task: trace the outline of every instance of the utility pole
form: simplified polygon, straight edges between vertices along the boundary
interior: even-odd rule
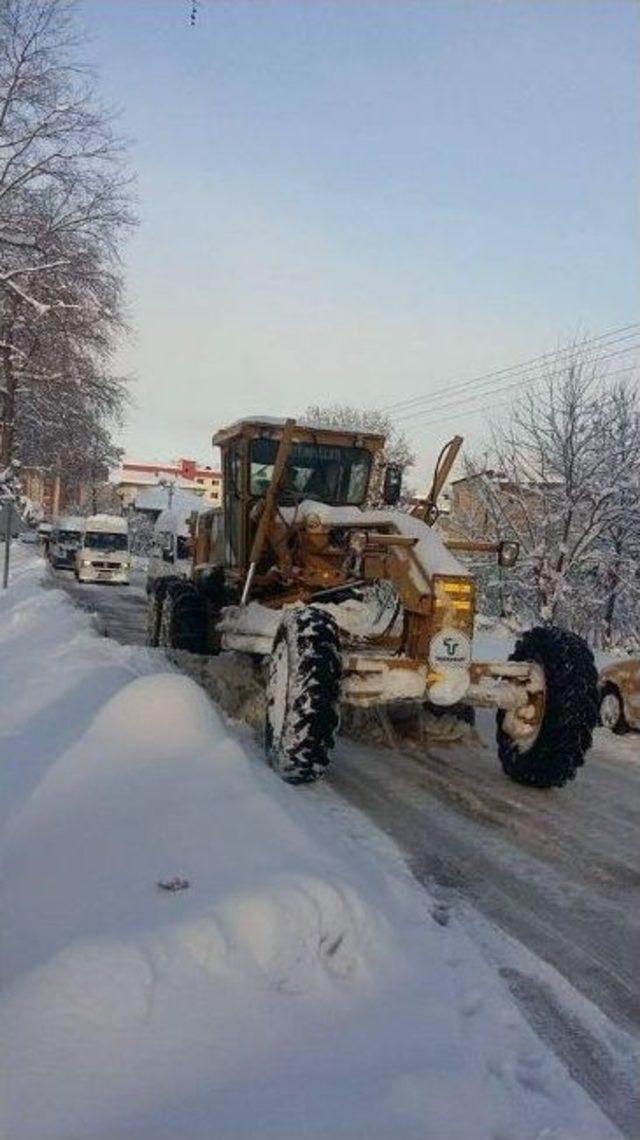
[[[5,537],[4,559],[2,589],[6,589],[8,585],[9,575],[11,538],[13,509],[13,499],[9,497],[4,498],[5,516]]]
[[[167,490],[168,498],[168,509],[171,510],[176,486],[176,479],[162,478],[158,479],[158,484]]]

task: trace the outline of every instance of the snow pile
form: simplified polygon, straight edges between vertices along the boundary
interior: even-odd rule
[[[173,650],[170,655],[183,672],[194,679],[211,696],[230,718],[249,726],[254,732],[258,741],[264,736],[264,721],[266,709],[266,697],[263,673],[264,663],[261,659],[257,661],[248,654],[229,652],[211,658]]]
[[[192,681],[171,670],[158,652],[123,647],[90,633],[88,619],[56,591],[40,589],[38,562],[25,563],[8,594],[0,598],[0,678],[4,710],[0,801],[9,807],[2,838],[4,939],[0,958],[4,1134],[15,1140],[212,1140],[397,1140],[607,1140],[616,1133],[521,1020],[501,984],[454,922],[448,925],[384,839],[325,786],[302,790],[287,787],[266,769],[256,748],[226,727],[210,700]],[[168,893],[156,884],[177,877],[188,881],[188,889]]]

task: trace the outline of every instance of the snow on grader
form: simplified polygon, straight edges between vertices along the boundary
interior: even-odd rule
[[[373,476],[379,474],[384,438],[377,434],[299,424],[292,420],[246,419],[218,432],[212,440],[223,452],[224,506],[192,516],[192,560],[187,577],[166,576],[149,584],[149,644],[201,654],[238,651],[263,660],[266,689],[265,747],[269,762],[286,781],[297,784],[315,781],[327,769],[343,706],[385,709],[397,706],[459,711],[474,706],[497,709],[497,750],[505,773],[517,782],[538,787],[561,786],[574,777],[588,750],[597,716],[597,676],[591,652],[578,636],[556,627],[537,627],[522,634],[509,661],[475,661],[472,654],[475,608],[475,581],[456,555],[462,551],[493,552],[506,567],[518,556],[516,543],[446,541],[433,529],[438,499],[463,440],[456,436],[442,451],[425,506],[418,514],[399,509],[400,471],[390,464],[383,473],[382,509],[367,508]]]

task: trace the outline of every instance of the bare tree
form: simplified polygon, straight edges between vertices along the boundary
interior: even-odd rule
[[[73,7],[64,0],[4,0],[0,5],[0,377],[6,392],[0,461],[6,464],[23,439],[33,453],[39,415],[43,415],[43,438],[50,439],[54,423],[64,421],[64,409],[77,421],[83,414],[91,434],[105,431],[111,415],[122,407],[124,385],[109,374],[108,359],[124,326],[119,245],[132,223],[122,144],[114,134],[110,115],[98,104],[92,78],[78,61],[79,44],[73,25]],[[55,415],[47,421],[46,407],[54,409]]]
[[[640,634],[640,412],[637,387],[627,381],[615,386],[608,395],[606,421],[603,425],[602,447],[610,457],[612,471],[616,476],[609,521],[599,540],[594,553],[592,571],[600,604],[594,616],[594,637],[606,647],[619,642],[637,641]]]
[[[494,432],[491,476],[476,467],[476,495],[484,510],[484,521],[492,536],[518,539],[523,554],[517,571],[501,584],[510,594],[510,606],[521,613],[529,612],[548,623],[564,624],[595,639],[600,628],[611,625],[623,579],[628,582],[633,561],[625,554],[630,548],[631,498],[637,504],[639,448],[637,397],[632,386],[608,387],[602,368],[576,345],[569,362],[560,375],[550,375],[543,388],[527,392],[516,406],[508,423]],[[631,529],[637,536],[637,521]]]

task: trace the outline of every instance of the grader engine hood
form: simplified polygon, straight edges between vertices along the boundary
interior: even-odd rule
[[[307,528],[322,527],[360,529],[374,533],[388,531],[414,541],[412,562],[421,570],[421,581],[436,574],[456,576],[470,578],[466,569],[447,548],[437,534],[421,520],[402,511],[391,509],[373,509],[369,510],[352,507],[333,506],[310,500],[305,500],[296,507],[280,508],[280,515],[290,524],[304,521]]]
[[[360,702],[367,698],[365,692],[371,686],[371,698],[379,699],[382,691],[388,694],[388,699],[411,698],[427,694],[436,703],[450,704],[460,699],[468,686],[474,611],[474,584],[468,573],[433,530],[418,518],[394,509],[366,510],[350,507],[337,507],[306,500],[296,508],[281,509],[283,524],[297,527],[311,538],[315,535],[319,541],[328,534],[345,551],[345,561],[353,578],[368,581],[387,581],[391,583],[402,606],[402,638],[405,652],[394,661],[387,660],[383,670],[381,657],[370,657],[366,670],[360,657],[353,662],[351,686],[354,690],[352,696]],[[332,611],[340,626],[339,606]],[[320,593],[314,604],[323,604]]]

